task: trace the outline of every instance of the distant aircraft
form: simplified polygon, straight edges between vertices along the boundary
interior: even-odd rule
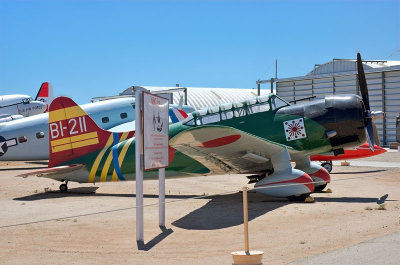
[[[322,166],[329,172],[331,172],[332,168],[332,161],[339,160],[347,160],[356,159],[374,156],[381,154],[386,152],[386,150],[380,146],[374,145],[374,150],[375,151],[371,152],[368,142],[358,147],[349,149],[344,149],[344,154],[341,154],[337,156],[335,156],[332,154],[321,154],[313,155],[310,157],[311,161],[322,161],[321,166]]]
[[[37,115],[21,119],[11,121],[0,124],[0,161],[13,161],[36,160],[49,159],[49,148],[48,113],[43,113]],[[83,105],[82,108],[104,129],[110,129],[121,124],[134,120],[134,109],[132,105],[134,102],[134,98],[121,98],[92,103]]]
[[[53,91],[53,87],[49,82],[45,82],[43,83],[42,83],[41,87],[35,99],[35,100],[40,101],[46,104],[46,108],[45,112],[47,112],[51,103],[54,98]]]
[[[15,161],[40,160],[49,159],[49,146],[48,113],[45,113],[18,120],[6,122],[0,125],[0,161]],[[115,132],[134,130],[135,128],[134,98],[127,98],[123,98],[106,100],[82,105],[82,107],[94,120],[101,128]],[[180,108],[179,112],[192,112],[195,108],[185,105],[181,106],[171,105],[170,109],[176,109]]]
[[[46,111],[53,98],[53,88],[48,82],[43,82],[34,101],[30,96],[21,94],[7,95],[0,96],[0,123],[18,119],[35,115],[42,113]]]

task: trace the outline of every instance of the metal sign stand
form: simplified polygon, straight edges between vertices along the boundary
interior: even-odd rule
[[[143,171],[158,169],[159,174],[159,225],[161,229],[165,228],[165,169],[168,165],[168,137],[169,133],[168,124],[168,99],[163,98],[149,93],[144,89],[136,89],[135,92],[135,124],[136,128],[135,143],[136,195],[136,239],[139,245],[144,245],[144,227],[143,204]],[[158,111],[158,116],[153,112],[154,108]],[[150,112],[153,115],[152,119],[148,116]],[[154,154],[155,150],[157,151],[157,155]],[[148,123],[150,119],[153,123]],[[160,142],[159,138],[163,139]],[[161,145],[161,148],[156,147]]]
[[[135,161],[136,189],[136,238],[137,242],[144,242],[144,228],[143,205],[143,178],[142,155],[142,139],[143,134],[142,125],[142,95],[143,91],[140,89],[135,90],[135,130],[136,128],[135,137]]]
[[[159,171],[159,224],[160,228],[165,228],[165,168],[160,168]]]

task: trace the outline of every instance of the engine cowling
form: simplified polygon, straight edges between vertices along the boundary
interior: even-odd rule
[[[268,195],[278,197],[293,197],[298,196],[307,195],[314,192],[314,186],[312,178],[306,173],[300,170],[296,169],[292,169],[291,172],[276,172],[264,178],[255,184],[256,191]]]

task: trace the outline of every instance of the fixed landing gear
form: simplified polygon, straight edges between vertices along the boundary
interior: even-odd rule
[[[60,191],[63,192],[67,192],[68,190],[68,185],[67,187],[68,181],[64,181],[66,182],[62,184],[59,186]]]
[[[296,196],[289,196],[286,198],[290,201],[305,202],[309,203],[314,202],[314,198],[310,196],[310,193],[306,193],[308,194],[304,194]]]
[[[325,168],[329,173],[331,172],[333,167],[332,162],[333,161],[325,161],[321,163],[321,166]]]
[[[272,169],[274,168],[270,169],[264,172],[257,175],[251,175],[246,177],[249,179],[248,185],[249,184],[256,183],[263,179],[267,176],[272,174],[273,172],[274,174],[274,169]]]
[[[314,192],[320,192],[324,190],[326,188],[327,184],[322,185],[316,186],[315,185]]]
[[[249,179],[248,185],[249,184],[256,183],[260,181],[261,179],[265,178],[266,174],[264,173],[265,174],[257,175],[251,175],[246,177]]]

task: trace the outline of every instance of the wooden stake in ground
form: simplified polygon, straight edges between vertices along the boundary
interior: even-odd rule
[[[262,251],[250,251],[249,248],[248,222],[248,202],[247,193],[248,189],[247,187],[243,187],[243,205],[244,227],[244,233],[245,247],[245,251],[240,251],[232,252],[233,260],[234,264],[240,265],[241,264],[260,264],[262,259],[263,253]]]

